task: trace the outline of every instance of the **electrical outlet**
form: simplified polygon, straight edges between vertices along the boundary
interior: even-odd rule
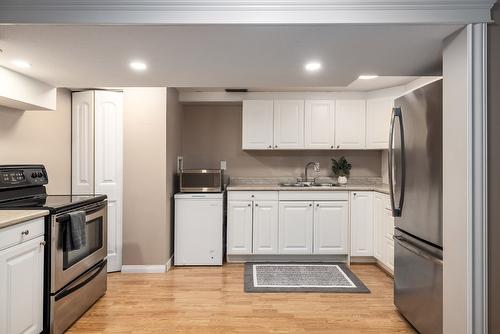
[[[178,156],[177,159],[177,173],[180,173],[183,169],[183,158],[182,156]]]
[[[220,169],[222,170],[226,170],[227,168],[227,162],[225,161],[221,161],[220,164]]]

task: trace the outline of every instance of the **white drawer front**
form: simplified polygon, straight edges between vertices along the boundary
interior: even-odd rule
[[[326,191],[320,190],[316,191],[312,190],[313,191],[279,191],[279,200],[282,201],[286,200],[289,201],[348,201],[349,196],[347,191]]]
[[[35,238],[44,234],[44,218],[43,217],[35,219],[0,229],[0,250],[10,247]]]
[[[261,201],[278,201],[278,191],[228,191],[228,201],[252,201],[256,200]]]

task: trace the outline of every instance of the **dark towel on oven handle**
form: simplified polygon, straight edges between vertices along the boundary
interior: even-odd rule
[[[85,211],[77,211],[69,213],[69,221],[65,225],[66,228],[64,229],[65,233],[64,251],[68,251],[77,250],[86,245],[86,215]]]

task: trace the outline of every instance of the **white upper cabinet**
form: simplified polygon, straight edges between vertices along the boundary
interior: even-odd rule
[[[278,254],[278,201],[255,201],[253,209],[253,254]]]
[[[366,100],[336,100],[335,117],[335,147],[338,149],[363,149],[366,145]]]
[[[349,213],[347,201],[323,201],[323,202],[314,202],[314,254],[347,254],[348,226]]]
[[[351,214],[351,256],[373,256],[373,193],[370,191],[357,191],[355,192],[351,192],[351,204],[350,208]]]
[[[305,100],[305,149],[334,149],[335,108],[335,102],[332,100]]]
[[[274,100],[274,149],[297,149],[304,148],[304,100]]]
[[[273,142],[273,130],[274,112],[273,114],[274,104],[273,100],[243,100],[242,119],[242,149],[272,149],[274,145]]]
[[[366,134],[366,144],[367,148],[378,149],[388,149],[390,120],[393,106],[394,106],[394,99],[384,98],[386,99],[377,99],[367,100],[366,105],[366,117],[367,121]]]

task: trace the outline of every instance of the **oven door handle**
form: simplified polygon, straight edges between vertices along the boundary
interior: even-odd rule
[[[102,270],[106,267],[107,261],[108,260],[103,260],[100,265],[93,269],[91,275],[89,271],[86,275],[90,274],[90,276],[88,277],[84,280],[78,283],[77,283],[82,277],[81,278],[76,280],[74,283],[69,285],[60,292],[55,296],[55,302],[78,290],[86,285],[92,281],[96,276],[100,274]]]
[[[100,204],[98,205],[85,210],[85,211],[87,215],[97,212],[105,207],[106,207],[107,204],[105,202],[104,204]]]

